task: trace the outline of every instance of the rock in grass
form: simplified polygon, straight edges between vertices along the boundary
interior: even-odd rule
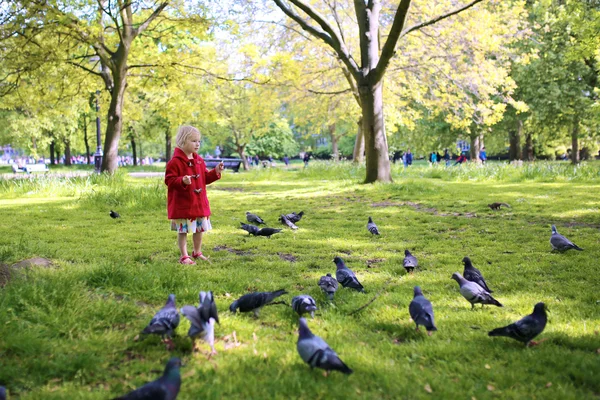
[[[116,219],[116,218],[120,218],[120,217],[119,213],[116,212],[112,210],[110,210],[110,214],[109,214],[111,218]]]
[[[485,304],[494,305],[499,307],[503,307],[501,303],[494,299],[489,292],[476,283],[467,280],[462,277],[462,275],[456,272],[452,275],[452,279],[456,280],[460,287],[460,292],[466,300],[470,302],[473,309],[475,304],[482,304],[482,308]]]
[[[166,365],[163,375],[158,379],[147,384],[123,396],[113,399],[114,400],[173,400],[177,398],[181,385],[180,366],[182,365],[180,358],[171,358]]]
[[[368,230],[372,235],[380,235],[380,234],[376,225],[373,221],[371,217],[369,215],[368,220],[367,228]]]
[[[245,224],[242,222],[240,222],[241,225],[240,229],[242,229],[246,231],[250,234],[256,236],[259,230],[259,229],[257,226],[253,225]]]
[[[344,287],[352,288],[359,291],[364,292],[364,289],[362,285],[355,276],[354,272],[347,267],[344,262],[340,257],[335,257],[333,261],[335,262],[337,268],[336,273],[336,278],[339,283]]]
[[[246,218],[248,222],[252,223],[261,224],[265,224],[265,223],[262,218],[255,214],[249,213],[251,212],[246,212]]]
[[[317,306],[315,300],[309,295],[304,294],[293,297],[291,305],[293,309],[301,316],[306,313],[310,314],[313,319],[315,310],[317,310]]]
[[[534,307],[533,313],[525,317],[514,323],[504,327],[494,329],[487,334],[490,336],[505,336],[519,341],[524,343],[528,346],[537,344],[538,343],[531,341],[544,330],[547,322],[547,316],[544,302],[539,302]]]
[[[297,345],[298,352],[302,359],[313,368],[320,368],[327,371],[336,370],[346,374],[351,374],[353,371],[348,367],[344,363],[323,339],[313,334],[308,327],[305,319],[300,317],[299,324],[299,335]]]
[[[260,309],[264,306],[272,302],[276,298],[284,294],[287,294],[287,290],[281,289],[273,292],[257,292],[244,295],[232,303],[229,308],[232,313],[236,313],[237,308],[241,312],[254,312],[255,317],[259,316]]]
[[[423,326],[427,329],[428,335],[431,335],[432,331],[437,331],[437,327],[435,326],[433,308],[431,302],[426,298],[424,296],[419,286],[415,286],[413,298],[409,306],[409,313],[416,325],[416,330],[418,330],[419,325]]]
[[[334,295],[338,288],[338,283],[336,279],[332,277],[329,273],[321,277],[318,283],[319,286],[326,295],[329,301],[334,299]]]
[[[476,283],[487,291],[487,292],[492,293],[493,291],[488,287],[486,282],[480,271],[472,265],[472,263],[469,257],[464,257],[462,261],[464,265],[463,277],[467,280]]]
[[[171,337],[174,331],[177,327],[179,325],[180,319],[179,313],[176,307],[174,294],[170,294],[164,307],[159,310],[154,316],[150,322],[141,333],[144,334],[156,334],[161,336],[161,337],[168,347],[172,347]],[[164,339],[166,335],[167,339]]]
[[[255,236],[265,236],[269,238],[274,234],[278,233],[282,231],[282,229],[278,229],[274,228],[273,228],[266,227],[262,228],[257,232]]]
[[[411,273],[418,265],[418,263],[417,258],[412,255],[409,250],[405,250],[405,257],[403,260],[403,266],[407,272],[407,273]]]
[[[553,250],[558,250],[556,251],[563,252],[572,249],[580,251],[584,250],[573,243],[565,237],[557,232],[555,225],[552,225],[551,230],[552,228],[552,234],[550,240],[551,245]]]
[[[189,320],[191,324],[188,335],[192,340],[194,350],[196,350],[195,338],[199,337],[210,345],[212,353],[210,354],[216,354],[214,346],[214,325],[219,322],[217,310],[212,291],[208,292],[201,291],[199,294],[199,308],[189,305],[183,306],[180,313]]]

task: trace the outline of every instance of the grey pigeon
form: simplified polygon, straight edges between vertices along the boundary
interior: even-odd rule
[[[464,257],[462,261],[464,265],[464,269],[463,274],[465,279],[472,282],[476,283],[488,292],[491,293],[493,292],[487,285],[484,278],[479,270],[473,266],[471,261],[469,257]]]
[[[180,367],[182,364],[180,358],[171,358],[166,365],[163,375],[159,378],[123,396],[113,399],[114,400],[175,400],[177,397],[180,389],[181,383]]]
[[[241,225],[240,229],[242,229],[246,231],[250,234],[256,236],[259,230],[259,229],[257,226],[253,225],[245,224],[242,222],[240,222]]]
[[[110,214],[109,214],[113,219],[120,218],[120,217],[119,213],[116,212],[112,210],[110,210]]]
[[[159,310],[154,316],[146,328],[140,333],[147,334],[156,334],[161,335],[161,337],[169,349],[174,348],[171,339],[172,334],[179,324],[180,318],[178,311],[175,304],[175,294],[170,294],[164,307]],[[167,339],[164,339],[166,335]]]
[[[346,374],[351,374],[353,371],[348,367],[344,363],[323,339],[313,334],[308,327],[305,318],[299,318],[299,335],[297,345],[297,349],[299,354],[304,361],[309,364],[311,368],[317,367],[327,371],[336,370]]]
[[[288,220],[294,224],[300,221],[305,212],[302,211],[298,214],[294,212],[280,216],[280,222],[285,223],[282,217],[286,217]]]
[[[403,260],[403,265],[407,273],[411,273],[418,266],[418,262],[416,258],[411,254],[409,250],[405,250],[405,257]]]
[[[306,313],[310,313],[311,317],[315,318],[314,317],[314,313],[317,308],[315,300],[309,295],[304,294],[293,297],[291,305],[293,309],[301,316]]]
[[[6,391],[5,387],[1,386],[0,387],[0,400],[6,400],[7,396],[6,398]]]
[[[544,302],[540,302],[535,305],[532,314],[528,315],[516,322],[505,327],[497,328],[488,333],[489,336],[502,336],[509,337],[524,343],[528,346],[538,344],[532,340],[544,330],[547,322],[547,316]]]
[[[435,326],[433,308],[431,302],[426,298],[424,296],[419,286],[414,286],[414,296],[409,306],[409,313],[416,326],[417,331],[420,324],[425,327],[429,335],[431,335],[433,331],[437,331],[437,327]]]
[[[368,221],[367,228],[370,233],[374,235],[380,235],[380,234],[377,227],[375,223],[373,222],[371,217],[368,217]]]
[[[235,313],[238,308],[240,312],[248,312],[253,311],[256,318],[259,316],[259,312],[262,307],[272,302],[276,298],[284,294],[287,294],[287,290],[281,289],[276,291],[270,292],[259,292],[251,293],[244,295],[232,303],[229,308],[232,313]]]
[[[333,260],[337,267],[336,274],[336,278],[339,283],[344,287],[348,287],[359,291],[364,292],[364,289],[362,285],[358,280],[355,275],[353,271],[347,268],[343,260],[339,257],[335,257]]]
[[[279,219],[281,222],[289,227],[294,230],[298,229],[298,228],[287,216],[282,214]]]
[[[475,304],[482,304],[482,308],[486,304],[495,305],[499,307],[503,307],[503,305],[493,298],[489,292],[476,283],[467,280],[462,277],[460,273],[456,272],[452,275],[452,279],[457,281],[460,287],[460,292],[466,300],[470,302],[473,309]]]
[[[246,212],[246,218],[248,222],[252,223],[261,224],[265,224],[265,223],[262,218],[261,219],[258,215],[250,213],[251,212]]]
[[[199,294],[199,308],[189,305],[182,307],[181,312],[190,322],[191,324],[188,335],[192,340],[194,352],[196,349],[197,351],[195,339],[199,337],[210,345],[212,352],[211,354],[216,354],[214,346],[214,325],[219,322],[217,310],[212,291],[208,292],[201,291]]]
[[[274,228],[264,227],[265,228],[261,228],[256,234],[256,236],[265,236],[269,238],[274,234],[278,233],[282,231],[282,229],[278,229]]]
[[[337,280],[328,273],[324,276],[321,277],[318,283],[319,286],[326,295],[329,300],[333,300],[334,295],[338,288],[338,284]]]
[[[562,252],[573,249],[580,251],[584,250],[573,243],[565,237],[557,232],[555,225],[552,225],[552,234],[550,240],[551,245],[553,250],[557,250],[557,251]]]

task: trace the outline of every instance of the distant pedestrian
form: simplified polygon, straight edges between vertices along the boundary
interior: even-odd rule
[[[255,166],[259,166],[260,160],[258,155],[255,155],[254,158],[254,162]]]
[[[306,152],[304,155],[303,160],[305,169],[307,167],[310,159],[310,153]]]
[[[289,158],[286,154],[283,158],[283,161],[286,167],[289,165]]]
[[[443,158],[445,161],[445,165],[448,166],[450,165],[450,159],[451,159],[450,155],[448,151],[448,149],[444,149],[444,153]]]
[[[412,165],[413,159],[413,153],[412,155],[411,151],[409,147],[407,150],[406,158],[406,162],[409,166]]]
[[[487,159],[487,154],[485,148],[486,147],[482,147],[480,151],[479,157],[484,165]]]
[[[466,162],[467,161],[466,152],[462,152],[460,156],[457,159],[454,164],[454,166],[458,164],[462,164]]]
[[[394,151],[392,160],[394,164],[402,158],[402,156],[401,151],[397,150],[398,151]]]

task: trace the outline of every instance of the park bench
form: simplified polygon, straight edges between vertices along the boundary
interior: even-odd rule
[[[223,162],[225,169],[230,169],[234,171],[234,172],[238,172],[240,167],[242,163],[242,159],[214,158],[209,159],[205,159],[205,161],[207,168],[211,169],[221,162]]]
[[[49,170],[46,164],[42,164],[40,163],[38,164],[26,164],[21,168],[19,168],[17,164],[12,164],[12,169],[14,173],[24,172],[28,174],[32,172],[48,172]]]

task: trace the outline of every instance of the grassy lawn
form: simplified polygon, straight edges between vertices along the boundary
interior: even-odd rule
[[[172,355],[183,359],[181,399],[352,398],[420,399],[425,398],[466,399],[576,399],[600,397],[600,276],[598,267],[600,232],[600,167],[596,162],[574,168],[564,163],[538,163],[518,168],[501,164],[440,168],[415,165],[407,170],[394,166],[394,184],[361,185],[365,169],[313,161],[308,168],[273,168],[226,175],[208,188],[214,230],[205,236],[203,249],[213,262],[189,266],[179,265],[176,238],[166,219],[166,188],[160,178],[134,179],[125,175],[64,178],[38,176],[31,180],[0,181],[0,262],[6,265],[37,256],[50,259],[55,265],[12,272],[9,283],[0,292],[0,383],[19,399],[108,399],[156,378]],[[294,295],[305,293],[314,296],[320,309],[308,323],[313,333],[323,337],[355,373],[349,376],[333,373],[327,377],[303,363],[296,351],[297,317],[289,306],[279,305],[264,307],[258,320],[247,314],[230,314],[228,305],[247,291],[282,289],[290,293],[281,298],[289,303]],[[222,322],[216,327],[217,355],[208,362],[205,355],[191,353],[191,343],[186,334],[189,324],[183,317],[170,354],[157,336],[134,340],[171,293],[176,294],[178,307],[197,303],[199,290],[213,290]],[[511,339],[487,337],[488,331],[528,315],[539,300],[549,308],[549,323],[539,338],[547,341],[530,349]],[[450,275],[463,269],[461,261],[465,255],[480,269],[504,308],[478,306],[473,312]],[[367,289],[365,294],[340,288],[330,304],[317,286],[318,277],[335,271],[334,256],[341,256]],[[279,227],[279,214],[305,210],[297,232],[287,229],[271,238],[250,237],[238,227],[248,210],[259,214],[271,226]],[[430,337],[416,331],[407,311],[415,285],[420,285],[433,304],[438,330]],[[550,253],[550,224],[586,251],[561,254]],[[401,265],[407,248],[419,259],[420,269],[408,276]],[[373,238],[366,228],[368,215],[377,223],[382,236]],[[513,208],[490,211],[487,203],[508,202]],[[108,216],[110,208],[123,216],[115,221]],[[380,295],[361,312],[347,315]],[[241,345],[233,346],[233,331]]]

